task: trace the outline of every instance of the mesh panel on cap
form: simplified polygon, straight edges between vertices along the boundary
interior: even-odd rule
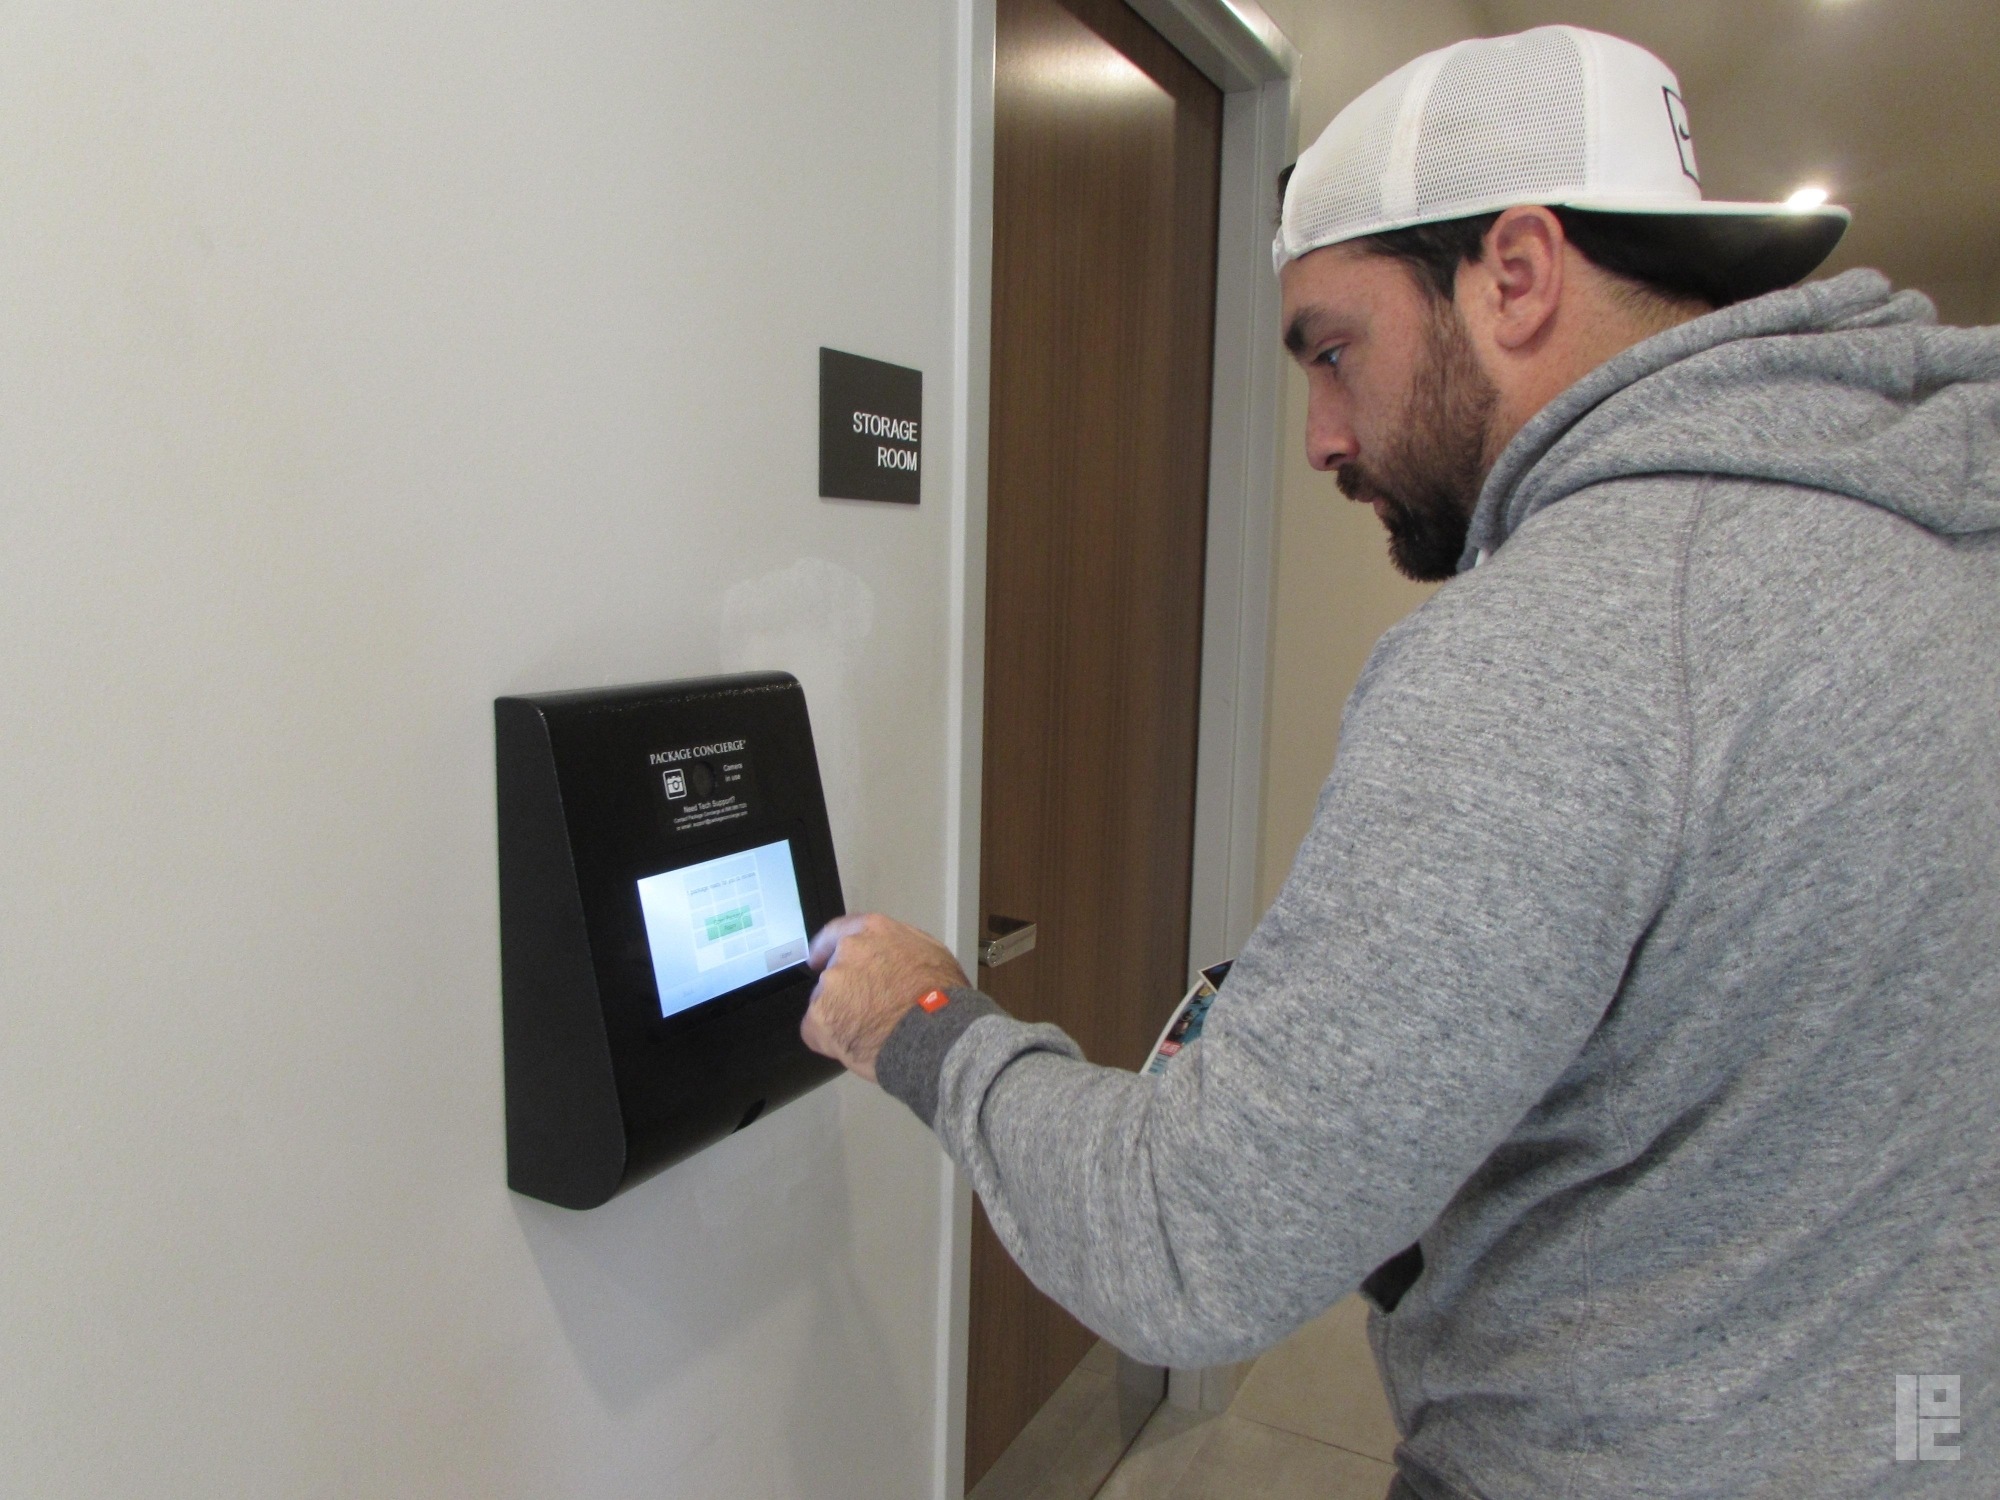
[[[1310,245],[1320,243],[1351,226],[1381,219],[1383,178],[1403,97],[1403,88],[1378,86],[1359,99],[1337,121],[1338,137],[1330,130],[1314,148],[1314,155],[1332,159],[1308,174],[1301,171],[1289,209],[1295,242]]]
[[[1415,204],[1420,215],[1461,203],[1519,196],[1522,201],[1586,186],[1583,61],[1578,43],[1564,31],[1548,28],[1456,51],[1441,68],[1423,108],[1414,165]]]

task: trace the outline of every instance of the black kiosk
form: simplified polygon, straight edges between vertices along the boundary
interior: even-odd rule
[[[844,906],[802,689],[787,673],[752,674],[495,700],[508,1184],[518,1192],[570,1208],[590,1208],[837,1074],[838,1065],[805,1049],[797,1031],[815,979],[805,963],[809,938]]]

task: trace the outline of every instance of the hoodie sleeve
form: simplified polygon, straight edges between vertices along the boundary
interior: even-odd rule
[[[1185,1367],[1247,1358],[1315,1315],[1418,1236],[1575,1059],[1615,996],[1633,950],[1658,907],[1672,866],[1689,767],[1679,612],[1681,561],[1700,507],[1694,481],[1601,486],[1539,516],[1487,565],[1454,581],[1380,643],[1345,711],[1338,758],[1289,879],[1241,954],[1196,1043],[1159,1077],[1090,1065],[1059,1029],[1018,1023],[986,1002],[892,1035],[883,1066],[971,1178],[1003,1243],[1039,1286],[1113,1344],[1142,1359]]]

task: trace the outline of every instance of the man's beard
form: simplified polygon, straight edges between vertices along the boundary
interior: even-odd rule
[[[1454,305],[1440,301],[1433,306],[1402,429],[1374,462],[1342,464],[1336,471],[1336,485],[1350,499],[1380,502],[1393,564],[1412,580],[1435,582],[1453,577],[1464,550],[1471,517],[1487,468],[1486,443],[1497,391],[1479,363]]]

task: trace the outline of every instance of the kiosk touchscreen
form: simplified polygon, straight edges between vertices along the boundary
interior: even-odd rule
[[[808,938],[789,841],[780,840],[756,849],[721,856],[640,879],[638,888],[662,1015],[668,1017],[806,961]]]
[[[592,1207],[839,1072],[804,1046],[797,1033],[815,978],[805,964],[811,935],[843,906],[803,693],[789,675],[766,673],[496,700],[503,1007],[509,1182],[518,1191],[569,1207]]]

